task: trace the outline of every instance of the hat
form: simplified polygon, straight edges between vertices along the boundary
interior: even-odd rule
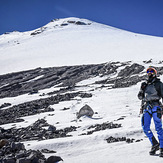
[[[150,72],[156,75],[157,75],[157,70],[155,68],[151,67],[149,67],[148,69],[147,67],[146,73],[149,73]]]

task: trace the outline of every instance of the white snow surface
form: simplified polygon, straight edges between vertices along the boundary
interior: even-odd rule
[[[73,65],[95,63],[103,63],[113,61],[140,61],[152,59],[157,60],[162,60],[163,48],[163,37],[156,37],[138,34],[122,30],[108,26],[90,21],[85,19],[71,18],[66,18],[54,21],[36,30],[24,32],[13,32],[8,34],[4,34],[0,36],[0,64],[1,62],[0,74],[4,73],[13,72],[39,67],[43,67],[69,65]],[[88,25],[76,25],[71,21],[78,21],[86,23]],[[35,31],[38,31],[42,33],[35,35],[30,35]],[[69,25],[62,26],[67,23]]]
[[[104,78],[96,77],[78,83],[78,90],[90,92],[94,95],[90,98],[76,98],[67,102],[61,102],[52,106],[56,111],[49,113],[42,113],[34,116],[24,117],[24,122],[1,125],[0,127],[9,128],[14,126],[18,128],[23,127],[27,127],[39,119],[45,118],[49,124],[55,125],[59,129],[72,126],[80,127],[77,130],[71,133],[72,137],[53,139],[41,141],[34,141],[24,142],[27,149],[47,149],[57,151],[56,155],[62,156],[64,163],[153,163],[162,163],[163,159],[156,156],[149,156],[149,151],[151,147],[149,140],[145,136],[141,127],[141,117],[139,113],[140,102],[137,98],[137,94],[139,90],[140,83],[134,86],[126,88],[112,89],[102,88],[93,82],[101,80]],[[144,35],[129,32],[93,22],[84,19],[72,18],[67,18],[52,22],[46,25],[42,28],[43,32],[33,36],[29,34],[35,31],[30,31],[22,33],[18,32],[14,32],[7,34],[0,35],[0,74],[9,73],[39,67],[45,67],[67,65],[71,65],[108,62],[113,61],[129,61],[143,63],[142,61],[152,59],[154,60],[153,64],[157,65],[162,59],[163,49],[163,38]],[[7,101],[13,105],[40,98],[40,94],[53,91],[57,88],[52,88],[39,91],[39,94],[31,95],[26,94],[16,97],[6,98],[0,99],[0,105]],[[90,125],[101,124],[105,122],[122,123],[122,128],[111,129],[95,132],[90,135],[80,135],[87,132]],[[92,117],[100,119],[91,119],[87,117],[82,117],[76,121],[76,112],[86,104],[92,107],[94,111],[99,113]],[[128,138],[143,139],[143,141],[131,143],[121,142],[107,144],[106,140],[109,136],[118,137],[124,136]],[[91,25],[77,25],[70,23],[66,26],[60,26],[68,20],[75,21],[82,21]],[[156,136],[153,121],[151,128]],[[63,111],[63,107],[70,108],[69,110]],[[116,120],[124,116],[123,120]],[[46,154],[47,158],[51,154]],[[143,65],[147,67],[148,63]],[[159,77],[163,80],[163,76]]]

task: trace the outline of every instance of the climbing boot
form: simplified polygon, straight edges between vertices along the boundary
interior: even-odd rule
[[[150,155],[154,155],[155,154],[158,149],[159,151],[159,144],[159,143],[152,146],[150,151],[149,152]],[[163,152],[162,153],[163,155]]]
[[[160,148],[160,150],[159,157],[163,157],[163,148]]]

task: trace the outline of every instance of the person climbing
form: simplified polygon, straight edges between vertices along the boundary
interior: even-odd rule
[[[160,152],[159,156],[162,157],[163,157],[163,138],[162,119],[162,105],[160,101],[161,98],[163,98],[163,84],[157,76],[157,72],[155,68],[153,67],[149,67],[146,71],[148,77],[147,81],[142,83],[141,86],[140,90],[138,94],[138,98],[141,100],[142,100],[140,112],[140,113],[144,114],[142,116],[141,123],[143,130],[146,135],[150,141],[152,145],[151,149],[149,152],[150,155],[155,155],[156,151],[159,150],[159,146],[160,148]],[[153,118],[158,137],[159,143],[153,134],[150,128],[151,120]]]

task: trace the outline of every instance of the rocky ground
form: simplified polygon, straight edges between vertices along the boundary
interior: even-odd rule
[[[95,81],[96,86],[104,87],[109,89],[122,88],[132,86],[145,79],[144,71],[145,67],[136,63],[126,62],[122,63],[118,62],[111,62],[113,63],[108,63],[93,65],[65,66],[61,67],[41,68],[20,72],[3,75],[0,76],[0,98],[15,97],[25,94],[38,94],[40,90],[53,87],[60,87],[59,90],[40,95],[40,99],[18,104],[19,105],[13,105],[9,103],[5,103],[1,104],[0,109],[0,125],[4,124],[13,123],[18,123],[24,121],[23,117],[39,114],[45,112],[56,111],[49,106],[60,103],[62,101],[68,101],[74,99],[75,97],[86,98],[91,98],[92,96],[91,92],[79,91],[75,91],[75,88],[81,87],[77,85],[77,83],[86,79],[99,76],[102,77],[107,77],[104,79],[99,81]],[[58,129],[54,126],[47,123],[45,119],[39,119],[34,123],[27,127],[17,129],[13,127],[9,129],[0,128],[0,139],[6,141],[5,145],[0,146],[0,162],[4,162],[30,163],[45,162],[50,163],[50,159],[52,160],[56,158],[52,158],[46,159],[43,154],[45,151],[49,152],[47,148],[43,151],[26,150],[21,142],[29,140],[39,140],[52,139],[64,137],[70,137],[72,132],[77,130],[77,127],[73,126],[67,127],[62,129]],[[121,124],[110,122],[105,122],[105,123],[93,125],[88,127],[88,131],[80,135],[89,135],[93,133],[102,130],[116,128],[120,128]],[[109,143],[120,141],[126,141],[127,143],[131,143],[135,140],[124,137],[118,138],[110,137],[105,140]],[[163,74],[163,67],[157,67],[159,74]],[[61,158],[57,156],[56,157],[61,160]],[[118,120],[124,119],[122,117]],[[70,108],[65,108],[66,110]]]
[[[116,63],[112,62],[114,63],[109,63],[93,65],[68,66],[61,67],[47,68],[39,68],[32,70],[14,73],[3,75],[0,76],[0,98],[9,97],[14,97],[22,94],[29,93],[29,94],[38,93],[39,90],[52,87],[56,85],[58,85],[61,87],[66,87],[66,90],[62,90],[62,92],[67,91],[74,88],[76,83],[89,78],[91,77],[100,76],[104,76],[112,74],[117,73],[118,68],[123,67],[123,68],[118,74],[117,78],[113,79],[109,79],[109,78],[103,81],[101,81],[101,83],[106,84],[113,84],[112,88],[122,87],[126,87],[134,84],[143,79],[141,77],[140,79],[137,75],[144,70],[144,66],[142,66],[138,64],[134,64],[130,65],[130,64],[126,62],[124,63],[120,63],[118,62]]]
[[[35,94],[39,92],[39,90],[50,88],[54,86],[58,85],[63,88],[57,91],[51,92],[48,93],[49,97],[33,101],[28,102],[7,108],[3,110],[1,109],[11,105],[10,103],[5,103],[0,106],[0,125],[3,124],[24,121],[20,117],[38,114],[38,113],[45,112],[53,111],[50,105],[58,103],[62,101],[68,101],[75,97],[88,98],[92,96],[90,93],[82,92],[66,93],[72,91],[76,88],[76,83],[89,78],[97,76],[104,76],[112,74],[116,74],[119,68],[123,68],[118,74],[116,78],[109,78],[96,82],[96,84],[102,84],[104,87],[106,83],[112,85],[108,89],[114,88],[127,87],[135,84],[140,81],[144,79],[144,76],[140,77],[137,75],[144,70],[144,67],[138,64],[120,63],[109,63],[93,65],[70,66],[51,68],[39,68],[32,70],[3,75],[0,76],[0,98],[11,97],[15,97],[26,93],[31,94]],[[40,96],[46,96],[44,94]]]

